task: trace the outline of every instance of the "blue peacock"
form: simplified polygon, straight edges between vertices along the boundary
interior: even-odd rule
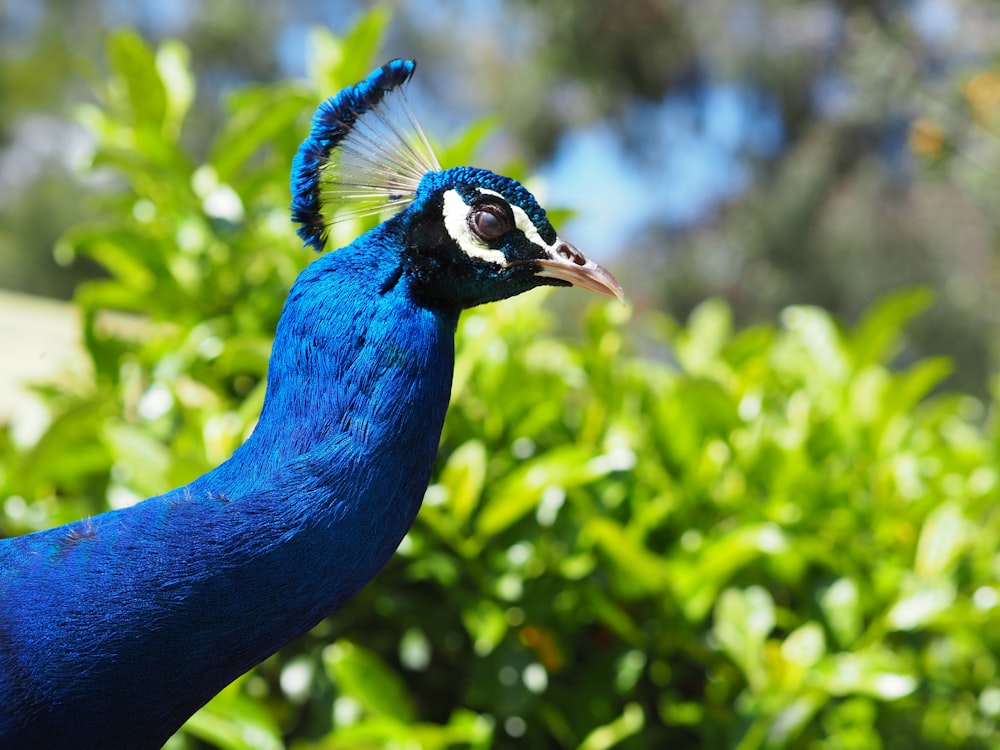
[[[320,256],[302,271],[289,294],[276,330],[262,412],[252,435],[227,461],[189,484],[135,505],[48,530],[0,541],[0,748],[157,748],[222,687],[334,612],[382,569],[413,522],[430,477],[450,394],[456,327],[461,310],[546,285],[575,285],[621,298],[622,290],[611,274],[559,237],[533,196],[518,182],[479,168],[441,169],[406,101],[404,90],[416,63],[395,59],[321,104],[292,165],[292,214],[304,243],[322,251],[331,223],[348,216],[397,212],[347,246]]]

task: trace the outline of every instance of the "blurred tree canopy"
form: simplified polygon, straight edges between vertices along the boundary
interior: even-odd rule
[[[511,24],[468,37],[470,70],[442,69],[425,96],[455,97],[485,79],[516,145],[482,142],[482,127],[457,132],[440,151],[443,163],[467,162],[483,151],[545,158],[568,132],[609,116],[639,165],[658,156],[657,108],[731,144],[750,181],[692,219],[654,222],[631,237],[636,309],[597,304],[571,318],[554,315],[540,292],[467,313],[460,327],[454,391],[435,477],[416,525],[385,571],[346,608],[219,695],[170,742],[172,750],[363,747],[774,748],[994,748],[1000,735],[1000,528],[995,387],[978,398],[941,389],[954,365],[940,356],[901,355],[921,318],[947,332],[928,347],[962,343],[952,296],[966,284],[988,293],[996,233],[987,206],[996,134],[996,75],[974,43],[992,24],[991,5],[966,2],[953,19],[967,35],[961,56],[952,35],[934,58],[917,15],[959,8],[950,4],[714,3],[632,3],[613,17],[601,3],[579,3],[580,14],[510,1]],[[42,387],[51,420],[37,439],[0,427],[0,535],[23,533],[123,505],[189,480],[229,456],[259,414],[271,337],[285,292],[311,254],[297,246],[288,218],[287,166],[318,98],[356,80],[397,46],[442,45],[442,13],[427,12],[422,43],[410,16],[371,11],[337,35],[314,29],[302,75],[288,81],[262,42],[258,72],[232,86],[233,59],[147,32],[99,32],[103,3],[46,4],[19,48],[5,23],[2,56],[22,54],[25,71],[75,99],[74,115],[88,132],[87,170],[24,183],[72,193],[56,247],[63,262],[86,257],[101,271],[76,287],[90,369],[71,385]],[[61,77],[76,66],[53,41],[49,72],[30,64],[42,33],[68,34],[49,19],[80,12],[79,37],[104,41],[85,96]],[[736,101],[770,125],[764,136],[725,138],[712,109]],[[907,279],[937,286],[896,290],[865,306],[852,324],[804,300],[815,298],[853,314],[871,292]],[[16,202],[4,204],[4,241],[34,242]],[[238,56],[241,24],[258,22],[245,12],[211,43]],[[984,358],[994,336],[984,303],[974,342]],[[109,310],[141,315],[142,335],[109,324]],[[902,247],[906,237],[932,255],[956,248],[948,268]],[[3,112],[14,152],[26,145],[16,123],[24,117]],[[830,23],[840,31],[825,56],[820,41]],[[571,56],[569,38],[590,46],[591,56]],[[340,225],[335,243],[363,228]],[[5,71],[4,87],[23,85]]]
[[[603,226],[601,253],[618,251],[635,303],[685,314],[705,296],[723,296],[741,322],[769,320],[788,303],[816,303],[853,320],[878,294],[901,285],[924,284],[937,290],[937,305],[913,327],[913,353],[947,353],[958,361],[954,383],[982,395],[997,346],[997,255],[998,133],[1000,8],[990,0],[703,0],[636,0],[615,4],[592,0],[563,4],[511,0],[489,6],[449,2],[382,3],[395,11],[384,50],[422,60],[421,93],[446,130],[488,112],[503,127],[485,151],[486,161],[507,162],[515,155],[538,172],[555,163],[568,170],[600,153],[603,160],[585,183],[565,176],[554,188],[567,207],[587,210],[585,227]],[[234,86],[305,74],[306,29],[315,22],[343,32],[366,2],[270,2],[185,4],[155,2],[125,4],[102,0],[6,0],[0,25],[0,154],[0,285],[66,295],[75,281],[54,267],[51,250],[61,230],[93,209],[84,197],[105,186],[66,167],[83,162],[92,142],[65,121],[100,72],[100,50],[107,26],[128,22],[154,41],[170,36],[184,40],[201,83],[184,139],[198,152],[221,117],[217,99]],[[580,133],[601,135],[588,153],[573,146]],[[83,265],[74,272],[92,276],[95,267]]]

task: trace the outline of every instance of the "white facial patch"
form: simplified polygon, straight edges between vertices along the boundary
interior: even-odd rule
[[[474,235],[468,225],[467,218],[470,208],[464,201],[457,191],[452,189],[444,193],[443,200],[443,217],[446,229],[462,250],[469,256],[479,258],[502,267],[506,265],[506,259],[503,252],[489,248],[487,244]]]
[[[467,219],[470,208],[456,190],[447,190],[443,197],[443,217],[446,229],[459,246],[466,254],[495,264],[502,267],[506,267],[506,259],[502,251],[492,249],[475,235],[469,227]],[[550,253],[556,245],[550,245],[542,239],[537,229],[527,214],[521,207],[508,203],[513,213],[516,228],[522,232],[528,240]],[[495,196],[507,202],[498,192],[478,187],[478,193]]]
[[[550,245],[543,240],[535,226],[525,211],[520,207],[516,205],[508,203],[512,210],[515,220],[515,225],[525,236],[528,240],[549,252],[554,249],[555,244]],[[477,188],[478,192],[482,194],[493,195],[507,202],[503,196],[494,191],[482,188]]]

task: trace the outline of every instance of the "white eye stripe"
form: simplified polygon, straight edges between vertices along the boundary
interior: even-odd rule
[[[443,198],[443,219],[448,233],[466,254],[503,267],[507,265],[503,252],[492,249],[472,232],[467,223],[469,207],[455,189],[445,191]],[[515,220],[515,227],[523,233],[528,240],[547,251],[551,251],[555,247],[543,240],[531,219],[521,207],[511,204],[499,193],[485,188],[476,188],[480,194],[496,196],[509,204]]]
[[[527,214],[521,207],[508,203],[512,210],[515,220],[515,225],[525,236],[530,241],[546,250],[550,250],[553,246],[545,242],[541,237],[536,227]],[[497,192],[483,188],[477,188],[478,192],[482,194],[495,196],[507,202],[505,198]]]
[[[468,225],[467,219],[469,208],[457,191],[452,189],[445,192],[443,198],[443,219],[448,233],[466,255],[484,260],[502,267],[506,265],[506,257],[502,251],[492,249],[473,234]]]

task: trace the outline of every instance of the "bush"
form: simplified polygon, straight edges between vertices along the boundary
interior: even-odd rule
[[[562,332],[541,291],[465,314],[459,332],[455,384],[436,474],[417,522],[388,568],[348,606],[218,696],[171,741],[170,748],[541,747],[611,748],[714,747],[858,748],[995,746],[1000,708],[998,575],[997,440],[993,409],[969,397],[933,392],[950,365],[936,358],[894,368],[906,323],[930,303],[926,290],[904,290],[878,302],[856,326],[847,329],[818,308],[788,308],[777,325],[734,331],[725,305],[707,300],[683,325],[650,311],[633,320],[618,304],[593,304]],[[185,149],[180,133],[194,88],[183,47],[169,42],[154,51],[128,31],[111,35],[101,104],[80,110],[100,141],[95,166],[114,170],[119,187],[102,198],[104,219],[71,230],[59,251],[96,258],[110,277],[84,285],[77,295],[92,373],[69,387],[45,387],[52,420],[38,441],[0,440],[0,531],[9,535],[58,524],[185,483],[227,457],[251,429],[260,407],[271,335],[286,291],[311,254],[297,247],[287,216],[288,163],[317,100],[372,69],[386,18],[372,13],[342,40],[317,31],[311,80],[246,89],[229,97],[228,119],[202,158]],[[446,163],[470,160],[473,135],[442,154]],[[338,229],[345,241],[362,227]]]

